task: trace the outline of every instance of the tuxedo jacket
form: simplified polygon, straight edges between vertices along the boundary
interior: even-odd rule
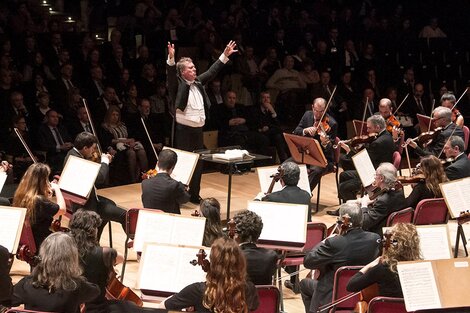
[[[273,281],[273,276],[275,273],[277,266],[277,262],[279,257],[275,251],[263,248],[257,247],[255,243],[247,243],[239,245],[244,254],[247,262],[247,273],[251,281],[256,285],[271,285]]]
[[[283,189],[269,194],[262,198],[262,201],[276,202],[283,203],[301,204],[305,204],[310,206],[311,195],[306,191],[302,189],[297,186],[290,186],[286,185]]]
[[[449,180],[454,180],[463,178],[468,177],[470,176],[470,161],[465,153],[463,153],[451,164],[445,169],[446,174]]]
[[[146,208],[159,209],[168,213],[180,214],[180,205],[188,202],[190,198],[190,194],[185,190],[185,186],[180,182],[173,179],[166,173],[158,173],[156,176],[142,181],[142,199],[143,207]]]
[[[385,162],[390,162],[391,164],[393,158],[393,154],[395,150],[395,144],[392,136],[387,130],[383,130],[374,141],[371,142],[366,148],[375,169],[382,163]]]
[[[327,133],[330,143],[325,147],[322,146],[322,149],[327,160],[331,164],[334,160],[334,152],[333,145],[337,136],[338,125],[336,121],[333,117],[328,114],[325,115],[329,118],[330,131]],[[300,121],[298,125],[295,129],[293,133],[296,135],[303,136],[303,131],[305,128],[312,127],[314,122],[314,116],[313,111],[310,110],[305,112]],[[320,139],[318,133],[314,138],[318,140],[321,144]]]
[[[441,155],[441,158],[445,157],[445,153],[441,153],[446,142],[448,138],[452,135],[461,137],[464,141],[464,134],[462,128],[451,122],[446,126],[428,146],[424,149],[418,146],[415,150],[418,155],[421,156],[429,155],[431,154],[436,156]]]
[[[167,77],[169,93],[172,100],[174,100],[175,106],[183,112],[187,106],[190,86],[186,82],[176,71],[176,64],[172,66],[167,65]],[[210,101],[204,87],[208,82],[215,78],[218,73],[223,67],[224,63],[217,59],[207,71],[197,76],[194,82],[199,90],[203,98],[204,102],[204,107],[207,120],[208,113],[208,109],[210,106]]]
[[[58,153],[56,149],[57,144],[54,138],[52,131],[47,124],[43,124],[38,128],[37,140],[39,149],[45,151],[49,154],[56,154]],[[57,128],[60,135],[64,143],[67,142],[73,142],[73,141],[65,127],[61,125],[58,125]]]
[[[349,230],[345,235],[336,236],[328,238],[315,246],[304,258],[304,266],[309,269],[320,269],[320,274],[317,286],[312,297],[310,312],[316,312],[319,306],[330,303],[332,298],[332,292],[334,281],[334,274],[339,267],[349,265],[363,265],[367,264],[376,258],[379,252],[379,235],[365,231],[359,228]]]

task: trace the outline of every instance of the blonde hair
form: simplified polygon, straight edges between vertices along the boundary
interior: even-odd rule
[[[383,262],[389,265],[390,271],[397,273],[397,263],[403,261],[413,261],[421,259],[420,244],[420,240],[415,225],[408,223],[399,223],[394,225],[390,231],[392,235],[392,244],[386,249],[384,251],[382,258]]]

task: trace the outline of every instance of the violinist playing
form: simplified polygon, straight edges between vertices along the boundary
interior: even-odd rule
[[[342,266],[364,265],[373,260],[379,255],[379,235],[365,231],[361,228],[362,224],[362,213],[360,208],[357,203],[349,202],[340,206],[340,213],[341,217],[348,216],[351,227],[343,234],[329,237],[315,246],[304,258],[304,267],[310,269],[319,269],[321,273],[317,280],[310,278],[303,279],[300,283],[301,294],[306,313],[313,312],[317,312],[319,306],[330,303],[332,298],[332,292],[334,281],[334,276],[337,269]]]
[[[458,136],[452,136],[446,143],[443,151],[446,157],[450,164],[445,168],[445,172],[449,180],[454,180],[469,177],[470,175],[470,161],[467,156],[464,152],[464,143],[463,139]]]
[[[447,92],[442,95],[440,100],[441,106],[446,107],[452,110],[452,117],[451,119],[453,123],[454,123],[461,128],[463,128],[464,124],[464,117],[456,107],[454,107],[456,102],[456,98],[454,94]]]
[[[393,114],[392,109],[392,103],[390,99],[386,98],[382,98],[379,103],[379,113],[384,119],[386,123],[386,129],[392,136],[395,143],[398,142],[402,131],[400,128],[401,124],[400,123]]]
[[[382,235],[382,229],[385,225],[388,217],[390,214],[403,208],[405,200],[403,189],[397,179],[397,170],[392,163],[382,163],[376,170],[373,185],[379,189],[374,195],[374,200],[368,195],[356,200],[361,206],[363,215],[363,229],[369,231]]]
[[[382,241],[384,245],[383,254],[370,263],[365,266],[350,279],[346,288],[351,292],[358,292],[375,283],[378,283],[378,296],[393,297],[403,298],[403,295],[397,270],[397,266],[398,262],[407,261],[415,261],[421,259],[420,252],[420,240],[415,225],[407,223],[398,223],[392,227],[388,248],[385,239]]]
[[[411,193],[405,200],[405,205],[402,207],[410,207],[415,208],[420,201],[424,199],[438,198],[442,197],[439,184],[448,181],[447,177],[441,162],[438,158],[432,155],[430,155],[422,158],[420,162],[420,169],[421,173],[414,176],[415,180],[415,184]],[[465,155],[465,159],[470,163],[470,162]],[[470,165],[469,170],[470,172]]]
[[[321,144],[322,149],[328,163],[325,168],[309,165],[309,182],[311,190],[314,190],[316,186],[319,182],[322,175],[327,172],[331,172],[334,167],[334,153],[333,144],[335,141],[337,134],[338,125],[332,116],[325,112],[326,104],[326,100],[322,98],[315,98],[312,107],[312,111],[306,111],[294,131],[295,135],[311,137],[317,139]],[[323,115],[323,120],[319,120]]]
[[[419,156],[432,155],[444,157],[444,154],[440,154],[448,138],[453,134],[460,137],[464,140],[464,135],[463,130],[454,123],[452,123],[452,113],[451,109],[441,106],[438,107],[433,110],[433,120],[437,128],[442,127],[442,130],[438,132],[430,144],[423,148],[419,146],[414,139],[408,138],[406,144],[414,148],[416,152]]]
[[[367,119],[367,131],[370,137],[373,134],[377,134],[376,138],[365,146],[366,148],[375,169],[383,162],[392,162],[392,159],[395,148],[392,136],[389,132],[386,131],[386,124],[384,118],[380,115],[373,115]],[[353,163],[351,158],[354,154],[351,146],[341,142],[341,146],[347,154],[341,157],[340,163],[344,170],[340,175],[338,193],[339,197],[345,201],[349,200],[353,200],[357,198],[357,194],[361,188],[361,181]],[[333,215],[338,215],[337,209],[333,211],[327,211],[328,214]]]

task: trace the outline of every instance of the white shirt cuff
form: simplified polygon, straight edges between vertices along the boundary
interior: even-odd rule
[[[105,164],[109,165],[109,158],[105,155],[107,154],[102,154],[101,157],[101,163],[105,163]]]
[[[167,65],[172,66],[176,65],[175,64],[175,59],[173,58],[169,59],[171,58],[167,58]]]
[[[224,55],[226,54],[222,53],[219,57],[219,59],[222,63],[226,64],[229,60],[229,58]]]

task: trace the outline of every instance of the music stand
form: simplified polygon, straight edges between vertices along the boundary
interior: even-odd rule
[[[354,120],[352,121],[356,136],[362,135],[366,135],[368,134],[367,129],[367,123],[359,120]]]
[[[284,133],[284,137],[288,146],[289,150],[294,161],[298,163],[311,165],[318,166],[324,169],[328,164],[320,144],[317,140],[313,138]]]
[[[418,121],[421,133],[426,132],[434,130],[436,128],[435,121],[437,121],[431,118],[431,117],[420,114],[416,114]],[[431,126],[429,129],[429,125],[431,122]]]

